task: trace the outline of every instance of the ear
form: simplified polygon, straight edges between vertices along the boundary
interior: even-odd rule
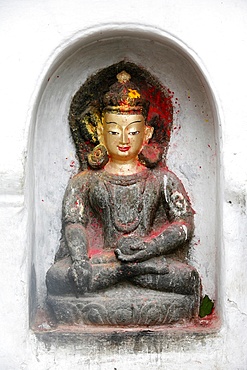
[[[144,139],[145,143],[149,143],[148,142],[152,137],[154,129],[154,127],[150,126],[145,126],[145,128]]]
[[[102,122],[98,124],[97,128],[97,132],[98,140],[100,144],[105,145],[104,142],[103,128],[103,124]]]

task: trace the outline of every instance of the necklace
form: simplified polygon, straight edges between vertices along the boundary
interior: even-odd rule
[[[103,180],[109,196],[111,218],[114,225],[119,232],[128,233],[132,232],[138,227],[140,223],[142,218],[143,202],[143,196],[146,186],[146,181],[148,174],[148,172],[139,177],[138,174],[125,176],[111,175],[107,174],[106,178]]]

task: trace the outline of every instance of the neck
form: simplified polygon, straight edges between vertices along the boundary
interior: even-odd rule
[[[107,172],[112,174],[125,176],[128,175],[132,175],[141,172],[147,168],[138,161],[139,160],[128,162],[120,162],[114,161],[114,162],[110,160],[107,164],[106,163],[105,169]]]

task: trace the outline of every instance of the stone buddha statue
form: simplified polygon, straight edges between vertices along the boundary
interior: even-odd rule
[[[47,273],[48,304],[53,311],[58,322],[104,325],[158,325],[192,319],[197,313],[200,294],[200,281],[197,271],[179,256],[179,252],[190,242],[194,231],[193,211],[187,194],[180,180],[161,161],[162,151],[159,147],[151,148],[149,144],[153,134],[154,129],[147,121],[149,102],[133,82],[129,73],[123,71],[117,74],[117,80],[103,96],[95,130],[98,143],[88,155],[88,168],[80,172],[70,180],[64,197],[62,217],[62,242],[54,263]]]

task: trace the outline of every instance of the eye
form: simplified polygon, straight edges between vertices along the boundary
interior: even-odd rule
[[[107,132],[111,135],[117,135],[120,133],[116,131],[109,131]]]
[[[128,135],[134,135],[132,136],[137,135],[141,132],[139,131],[132,131],[128,133],[130,134]]]

